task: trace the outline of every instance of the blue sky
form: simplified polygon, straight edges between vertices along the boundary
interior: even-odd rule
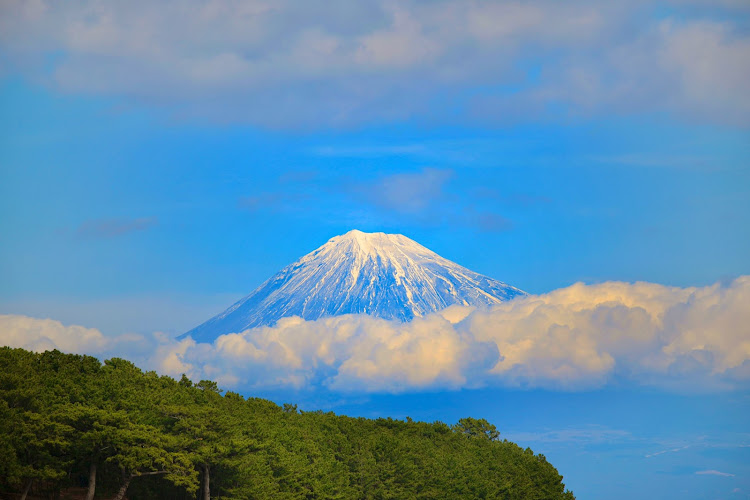
[[[0,13],[0,314],[53,320],[95,329],[137,358],[138,350],[124,342],[162,332],[169,338],[190,329],[249,292],[285,265],[349,229],[402,233],[451,260],[535,294],[546,294],[579,282],[640,281],[717,296],[729,318],[715,330],[720,353],[741,351],[750,334],[740,308],[748,296],[734,279],[750,273],[750,34],[750,10],[744,1],[587,2],[390,2],[326,3],[211,0],[204,2],[40,2],[4,2]],[[737,370],[731,383],[691,390],[687,371],[639,372],[623,349],[614,362],[638,376],[613,369],[592,388],[575,385],[563,390],[526,372],[527,389],[482,380],[483,388],[431,386],[398,394],[257,388],[276,401],[292,400],[349,414],[406,416],[453,421],[465,414],[489,418],[509,437],[548,455],[580,498],[623,498],[634,490],[644,498],[660,498],[679,487],[689,489],[682,498],[748,498],[749,476],[748,377]],[[705,325],[714,315],[697,307],[680,325]],[[732,306],[723,290],[739,290]]]
[[[748,272],[750,209],[747,132],[713,125],[688,126],[659,120],[611,119],[564,126],[545,124],[492,129],[439,127],[432,129],[406,124],[356,130],[281,133],[240,125],[223,127],[174,122],[144,110],[122,112],[104,99],[59,95],[10,77],[3,85],[3,212],[3,272],[2,299],[23,305],[38,300],[93,300],[180,295],[219,308],[231,296],[245,294],[286,264],[350,228],[404,233],[452,260],[536,294],[580,281],[643,280],[678,286],[704,285]],[[206,316],[203,310],[175,326],[171,316],[154,325],[131,324],[119,328],[180,331]]]

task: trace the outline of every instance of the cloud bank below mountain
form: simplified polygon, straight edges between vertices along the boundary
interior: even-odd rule
[[[178,341],[163,334],[107,336],[95,329],[63,325],[57,321],[13,315],[0,316],[0,344],[40,351],[56,348],[64,351],[90,354],[101,358],[125,357],[148,369],[174,376],[185,373],[194,379],[216,379],[225,389],[246,390],[265,388],[320,388],[341,392],[402,392],[436,388],[453,389],[487,386],[581,390],[616,384],[656,386],[679,391],[747,388],[750,374],[750,276],[742,276],[727,284],[688,288],[666,287],[658,284],[613,282],[591,285],[579,283],[541,295],[531,295],[484,310],[455,306],[405,324],[361,315],[347,315],[308,321],[296,317],[284,318],[272,327],[261,327],[219,337],[213,344],[197,343],[191,338]]]

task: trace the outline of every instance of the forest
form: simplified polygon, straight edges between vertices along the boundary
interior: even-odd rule
[[[195,383],[183,375],[179,381],[150,371],[144,372],[129,361],[116,358],[102,362],[96,358],[51,351],[40,353],[4,347],[0,349],[0,498],[15,499],[49,498],[164,499],[475,499],[574,499],[557,470],[541,455],[501,438],[499,431],[485,419],[463,418],[453,425],[406,420],[353,418],[320,411],[299,411],[296,405],[276,403],[220,390],[215,382],[205,380]]]

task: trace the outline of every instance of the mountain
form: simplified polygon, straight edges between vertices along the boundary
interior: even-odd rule
[[[235,332],[262,325],[272,325],[282,317],[297,316],[310,320],[328,316],[356,313],[363,313],[383,318],[405,321],[455,305],[490,306],[526,293],[519,289],[469,270],[440,256],[401,234],[369,233],[354,230],[333,238],[324,245],[283,269],[256,289],[223,312],[179,337],[190,337],[201,342],[211,342],[220,335]]]

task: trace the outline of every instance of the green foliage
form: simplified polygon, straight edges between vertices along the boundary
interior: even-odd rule
[[[207,380],[202,380],[195,385],[199,389],[212,392],[219,393],[221,392],[216,382]]]
[[[20,349],[0,348],[0,485],[0,492],[19,492],[29,480],[49,492],[86,483],[90,466],[97,467],[97,498],[108,498],[124,487],[131,498],[193,499],[210,474],[210,490],[213,497],[245,499],[434,499],[445,498],[572,499],[556,469],[543,456],[501,439],[496,427],[483,419],[464,418],[451,427],[441,422],[427,423],[408,420],[350,418],[320,411],[306,412],[289,403],[280,407],[269,401],[221,391],[215,382],[203,380],[194,385],[184,374],[180,381],[141,370],[128,361],[114,358],[101,363],[92,357],[63,354],[57,351],[35,354]]]
[[[484,439],[491,441],[499,440],[500,435],[495,426],[484,419],[475,419],[470,417],[459,419],[457,424],[453,426],[453,430],[468,437]]]

